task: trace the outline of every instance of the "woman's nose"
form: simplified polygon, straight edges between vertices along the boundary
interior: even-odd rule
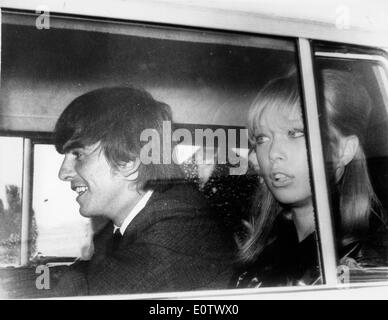
[[[279,138],[275,138],[272,142],[271,147],[269,154],[269,156],[270,160],[274,162],[278,160],[285,160],[287,157],[286,146],[286,142]]]
[[[72,161],[65,155],[65,157],[59,170],[58,176],[60,180],[67,181],[71,181],[76,174],[74,169],[74,165]]]

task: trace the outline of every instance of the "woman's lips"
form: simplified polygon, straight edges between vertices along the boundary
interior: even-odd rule
[[[286,174],[282,172],[274,172],[270,174],[271,182],[272,186],[278,188],[285,187],[291,184],[293,179],[293,176]]]

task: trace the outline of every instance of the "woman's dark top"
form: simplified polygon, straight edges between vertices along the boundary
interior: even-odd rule
[[[239,270],[235,279],[237,288],[271,287],[276,286],[288,286],[322,284],[321,272],[319,267],[318,244],[317,236],[315,232],[306,237],[303,241],[299,242],[293,222],[284,218],[278,218],[275,224],[274,234],[278,235],[264,250],[255,262]],[[365,242],[355,241],[350,243],[339,250],[340,264],[350,268],[350,281],[367,281],[384,280],[388,280],[388,268],[380,268],[377,273],[371,269],[366,270],[365,268],[372,268],[384,266],[388,266],[387,252],[388,250],[388,241],[382,239],[387,239],[387,229],[382,236],[375,234],[367,239]]]

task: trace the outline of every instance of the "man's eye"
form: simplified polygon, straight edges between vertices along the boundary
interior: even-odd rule
[[[74,150],[73,152],[72,150],[72,155],[76,158],[74,159],[79,159],[82,155],[82,153],[78,151]]]
[[[256,142],[256,144],[260,144],[259,145],[264,143],[268,141],[269,139],[270,138],[264,135],[260,135],[255,138]]]
[[[292,138],[297,138],[305,136],[305,133],[303,129],[293,129],[288,131],[288,136]]]

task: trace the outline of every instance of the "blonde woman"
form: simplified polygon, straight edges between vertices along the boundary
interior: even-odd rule
[[[249,287],[321,283],[319,268],[313,204],[304,126],[297,77],[293,72],[286,77],[276,79],[270,82],[259,92],[250,109],[248,117],[249,137],[258,161],[257,170],[263,182],[258,189],[251,214],[251,221],[246,224],[249,231],[247,237],[240,246],[240,259],[243,263],[237,282],[237,287]],[[327,161],[333,198],[333,206],[338,224],[336,229],[338,244],[339,256],[355,263],[366,263],[366,258],[380,256],[366,244],[368,238],[370,216],[381,210],[369,178],[363,147],[366,124],[371,108],[370,100],[366,90],[354,81],[349,73],[340,71],[324,70],[322,74],[327,125],[323,131]],[[379,213],[383,232],[387,233]]]

